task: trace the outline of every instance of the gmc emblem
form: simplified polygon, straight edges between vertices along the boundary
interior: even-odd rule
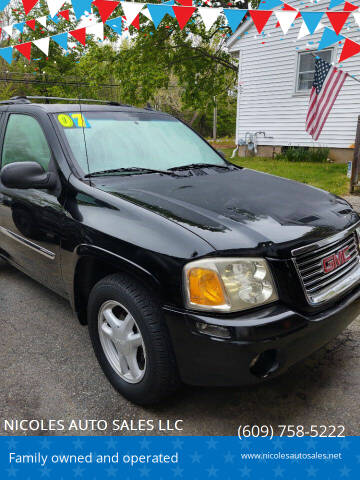
[[[349,252],[349,246],[346,247],[331,255],[327,257],[322,260],[322,265],[324,273],[329,273],[347,262],[351,259],[351,255]]]

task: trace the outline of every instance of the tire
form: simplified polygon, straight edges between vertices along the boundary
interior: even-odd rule
[[[129,400],[136,404],[145,405],[155,404],[175,391],[180,384],[175,358],[167,329],[162,316],[159,299],[148,291],[140,284],[125,274],[114,274],[106,277],[97,283],[93,288],[89,296],[88,307],[88,327],[93,347],[99,363],[107,377],[116,390]],[[134,324],[131,328],[133,319]]]

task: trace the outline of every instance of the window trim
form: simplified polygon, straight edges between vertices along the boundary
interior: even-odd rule
[[[48,146],[50,154],[50,159],[48,164],[48,168],[53,160],[53,152],[45,131],[42,125],[40,120],[34,115],[30,113],[26,112],[8,111],[4,119],[3,120],[1,141],[0,156],[0,170],[3,166],[3,154],[6,135],[9,122],[11,115],[17,115],[28,116],[32,118],[37,122],[41,129]]]
[[[311,49],[303,49],[296,52],[295,57],[295,76],[294,81],[293,96],[308,96],[312,88],[299,90],[298,87],[298,81],[300,70],[299,72],[301,54],[305,53],[310,54],[312,53],[317,54],[319,50]],[[331,51],[331,56],[330,63],[333,63],[337,57],[337,45],[331,46],[323,49],[320,51]],[[302,72],[305,73],[307,72]]]

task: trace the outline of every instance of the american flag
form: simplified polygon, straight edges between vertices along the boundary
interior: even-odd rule
[[[316,58],[315,63],[315,70],[314,79],[311,91],[310,98],[309,107],[306,120],[306,131],[312,136],[314,140],[318,139],[320,135],[329,114],[340,91],[348,75],[347,73],[334,67],[320,58]]]

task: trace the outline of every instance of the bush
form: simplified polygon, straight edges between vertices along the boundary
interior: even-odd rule
[[[329,148],[303,147],[284,147],[281,154],[276,156],[277,159],[283,159],[294,162],[310,162],[323,163],[327,161],[329,153]]]

